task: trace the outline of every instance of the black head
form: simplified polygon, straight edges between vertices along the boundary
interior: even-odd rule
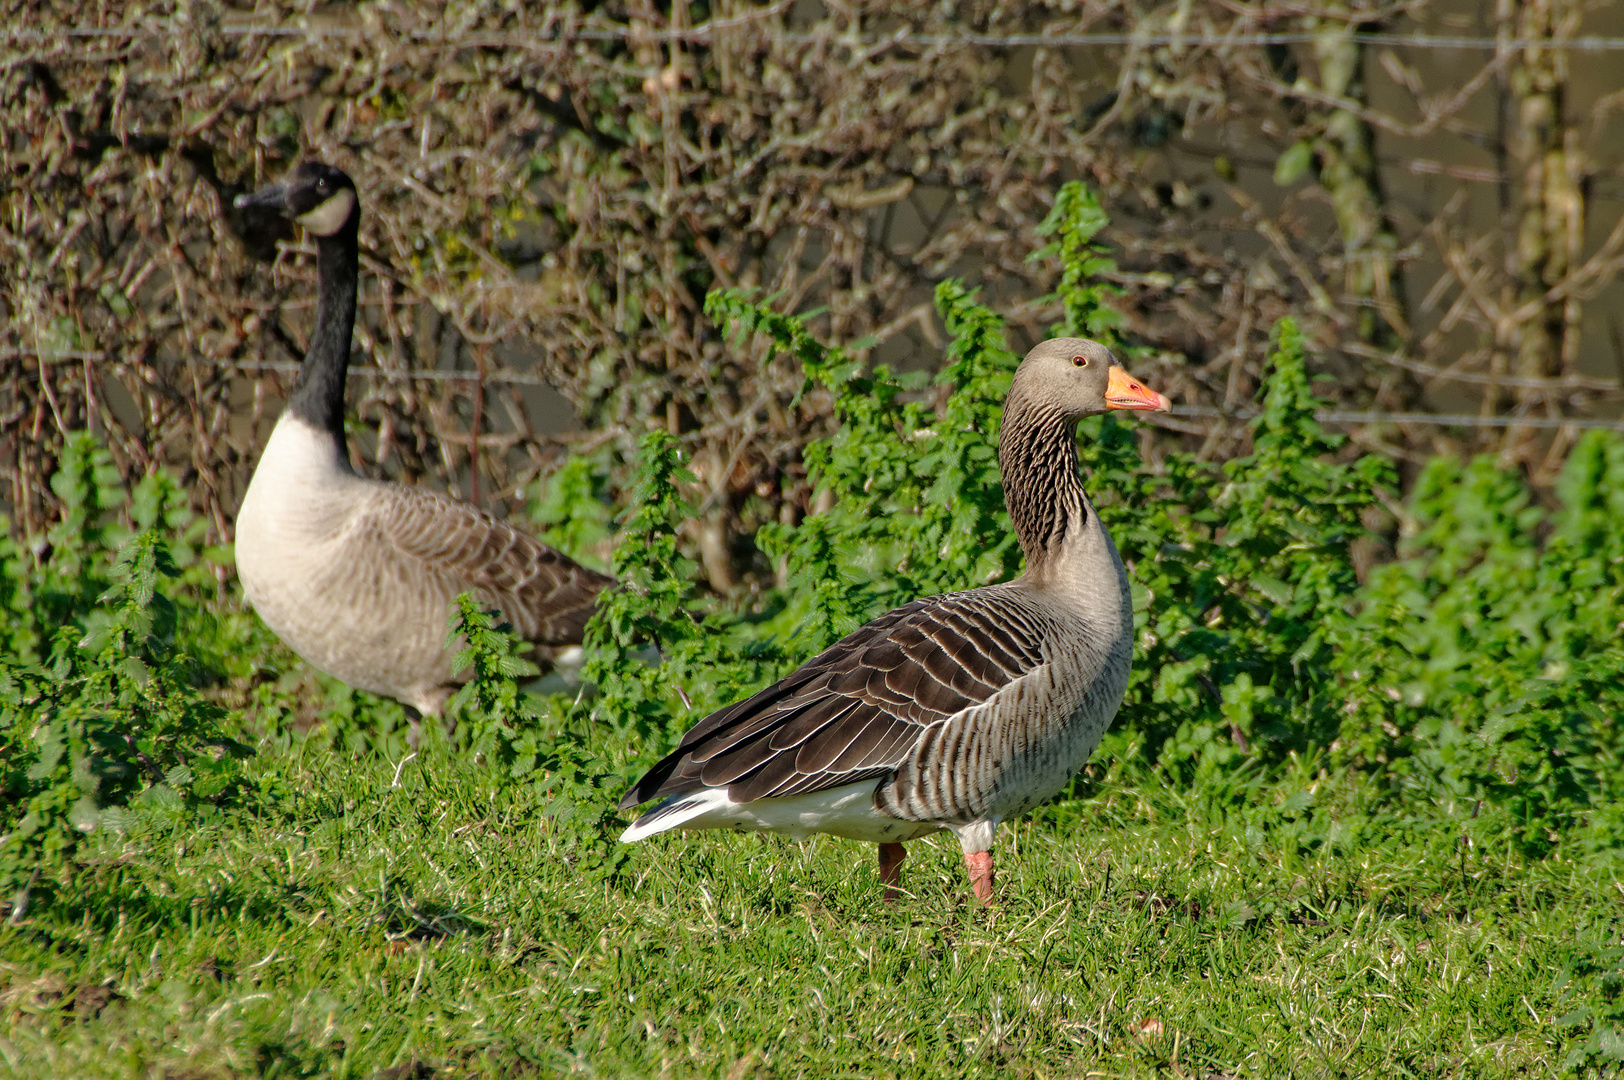
[[[307,161],[296,168],[286,181],[251,195],[238,196],[234,203],[237,208],[264,207],[276,210],[318,236],[332,236],[359,215],[358,197],[354,182],[342,170],[321,162]]]

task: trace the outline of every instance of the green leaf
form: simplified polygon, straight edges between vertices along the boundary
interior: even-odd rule
[[[1280,186],[1290,186],[1306,175],[1314,164],[1314,152],[1312,143],[1306,140],[1299,140],[1286,149],[1278,159],[1273,178],[1275,183]]]
[[[68,814],[68,822],[75,829],[83,833],[93,832],[99,823],[100,815],[99,808],[94,797],[87,795],[75,802]]]
[[[1273,602],[1283,605],[1291,603],[1294,595],[1292,587],[1287,583],[1265,573],[1256,573],[1250,579],[1253,587]]]

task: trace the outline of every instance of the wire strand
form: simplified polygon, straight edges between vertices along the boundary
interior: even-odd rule
[[[1315,420],[1325,424],[1423,424],[1446,427],[1570,429],[1624,431],[1624,419],[1438,414],[1419,412],[1385,412],[1329,409],[1315,412]],[[349,374],[388,381],[481,382],[487,386],[514,385],[552,388],[552,384],[538,374],[515,372],[493,372],[482,376],[475,370],[408,369],[394,370],[374,366],[350,365]],[[245,361],[174,357],[160,357],[147,362],[248,373],[294,374],[303,366],[301,361]],[[1226,411],[1206,406],[1175,406],[1166,414],[1174,418],[1226,420],[1245,423],[1260,414],[1246,410]],[[54,358],[117,363],[102,352],[64,352],[52,354]],[[15,350],[0,355],[2,361],[29,352]]]
[[[1583,418],[1512,416],[1487,416],[1464,414],[1437,414],[1413,412],[1388,412],[1324,410],[1315,413],[1316,420],[1325,423],[1341,424],[1410,423],[1449,427],[1471,427],[1494,428],[1528,427],[1542,429],[1574,428],[1579,429],[1597,429],[1624,432],[1624,420]],[[1227,413],[1214,407],[1175,407],[1169,411],[1171,416],[1204,419],[1219,418],[1246,422],[1256,417],[1257,413],[1242,411]]]
[[[866,49],[882,46],[927,48],[1114,47],[1249,47],[1315,43],[1321,35],[1306,32],[1153,34],[1111,33],[924,34],[903,29],[891,35],[784,32],[774,33],[774,40],[791,45],[830,43]],[[516,48],[561,47],[583,41],[619,41],[635,38],[639,42],[706,41],[721,29],[736,29],[751,20],[731,19],[721,28],[704,23],[690,28],[633,31],[630,27],[567,29],[550,38],[472,32],[452,39],[437,31],[410,31],[404,36],[425,43],[444,42],[462,45],[474,39],[485,46],[505,44]],[[1346,36],[1363,45],[1463,51],[1540,48],[1576,52],[1624,51],[1624,37],[1520,38],[1355,32]],[[75,27],[53,30],[12,27],[0,28],[0,39],[46,41],[64,38],[126,38],[194,32],[196,28],[149,22],[138,27]],[[314,37],[357,37],[376,32],[361,26],[315,26],[224,23],[217,30],[229,36]]]
[[[1624,432],[1624,419],[1496,416],[1410,412],[1349,411],[1332,409],[1317,411],[1314,418],[1322,423],[1343,424],[1425,424],[1447,427],[1509,428],[1513,427],[1597,429]],[[433,381],[477,381],[480,377],[475,371],[411,370],[394,371],[370,366],[351,366],[350,373],[389,380],[406,379]],[[246,371],[293,373],[302,366],[298,361],[218,361],[175,358],[164,362]],[[1247,421],[1257,417],[1257,413],[1242,410],[1227,413],[1213,407],[1185,406],[1172,408],[1168,413],[1174,417]],[[541,376],[519,373],[492,373],[483,379],[487,385],[508,384],[550,386]]]
[[[1624,419],[1509,416],[1332,410],[1320,410],[1314,415],[1319,422],[1340,424],[1415,423],[1442,426],[1501,428],[1526,427],[1545,429],[1572,428],[1624,431]],[[516,372],[493,372],[482,376],[475,370],[407,369],[395,370],[373,366],[351,365],[349,374],[390,381],[482,382],[488,386],[513,385],[552,387],[541,375]],[[241,361],[200,358],[162,357],[148,362],[250,373],[297,373],[303,364],[299,361]],[[1246,422],[1259,415],[1246,409],[1228,412],[1208,406],[1175,406],[1168,414],[1176,418],[1217,419]],[[107,362],[111,360],[104,352],[66,352],[53,354],[55,358]],[[15,351],[0,355],[0,361],[20,354]]]

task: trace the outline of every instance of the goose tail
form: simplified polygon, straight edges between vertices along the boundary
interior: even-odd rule
[[[677,828],[730,802],[726,788],[708,788],[671,796],[635,820],[619,837],[621,843],[632,843],[652,835]]]

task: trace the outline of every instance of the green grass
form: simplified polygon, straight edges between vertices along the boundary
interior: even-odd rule
[[[1352,831],[1366,839],[1309,850],[1288,829],[1224,814],[1156,783],[1101,782],[1089,798],[1049,808],[999,838],[1000,904],[989,910],[972,905],[955,843],[914,843],[904,872],[910,898],[882,905],[871,845],[712,834],[664,837],[633,846],[619,875],[606,883],[569,859],[580,847],[531,786],[497,787],[486,772],[435,750],[409,762],[333,752],[314,744],[262,748],[253,771],[280,776],[271,808],[169,832],[97,839],[77,890],[0,931],[0,1061],[16,1077],[410,1077],[569,1075],[620,1077],[1544,1076],[1559,1071],[1564,1048],[1559,983],[1578,924],[1616,911],[1622,896],[1609,864],[1527,859],[1475,848],[1443,819],[1382,835],[1367,822]]]
[[[1389,464],[1345,457],[1318,427],[1302,343],[1288,320],[1279,323],[1249,455],[1217,467],[1184,454],[1143,462],[1130,429],[1100,420],[1084,440],[1090,486],[1142,589],[1136,677],[1082,793],[1006,830],[997,848],[1002,901],[990,910],[971,904],[954,844],[913,844],[904,902],[883,905],[870,846],[699,834],[619,848],[604,771],[625,772],[669,749],[679,731],[892,603],[1016,572],[991,449],[1010,368],[999,320],[958,283],[943,282],[937,306],[952,338],[936,411],[744,293],[713,293],[706,307],[731,332],[765,332],[829,390],[841,433],[805,448],[812,477],[834,508],[759,537],[790,579],[756,618],[704,597],[681,537],[689,481],[679,440],[651,432],[618,508],[615,578],[587,640],[590,706],[520,702],[510,643],[462,609],[478,679],[462,704],[459,759],[442,745],[405,762],[402,709],[316,680],[221,590],[180,482],[157,473],[125,493],[110,454],[87,433],[67,440],[52,489],[62,501],[46,545],[0,538],[0,894],[36,880],[31,908],[0,927],[0,1063],[19,1077],[685,1077],[1482,1076],[1617,1075],[1624,1064],[1624,836],[1618,611],[1624,600],[1624,443],[1595,435],[1573,449],[1550,514],[1491,461],[1431,464],[1409,498],[1399,559],[1359,585],[1351,546]],[[1082,189],[1068,189],[1050,222],[1070,267],[1060,294],[1069,325],[1108,331],[1111,315],[1083,280],[1107,265],[1091,242],[1104,218]],[[561,529],[608,516],[584,465],[538,515]],[[258,748],[236,774],[230,734]],[[285,728],[321,717],[305,739]],[[637,656],[658,641],[660,668]]]

